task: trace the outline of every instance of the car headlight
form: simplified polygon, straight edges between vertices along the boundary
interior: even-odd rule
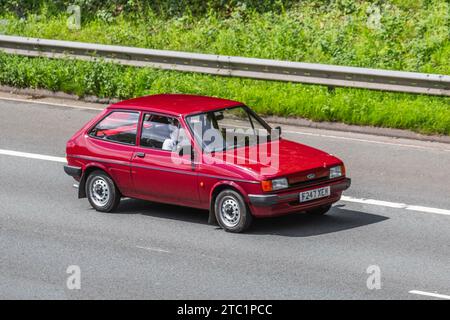
[[[288,182],[287,178],[279,178],[277,179],[261,181],[263,182],[261,183],[263,191],[271,191],[283,189],[288,188]]]
[[[281,189],[288,188],[288,182],[287,178],[279,178],[281,179],[276,179],[272,180],[272,188],[273,190],[277,190]]]
[[[335,166],[330,168],[329,178],[331,179],[335,178],[340,177],[343,175],[343,171],[342,166]]]

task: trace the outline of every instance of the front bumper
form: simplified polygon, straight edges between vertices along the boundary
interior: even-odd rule
[[[274,216],[286,214],[293,212],[303,211],[330,204],[338,201],[343,191],[349,188],[351,184],[351,178],[344,178],[337,181],[324,183],[306,188],[286,191],[282,193],[261,195],[253,194],[248,195],[253,214],[256,216]],[[299,202],[299,194],[300,192],[322,187],[330,185],[330,194],[327,198],[322,198],[302,203]]]

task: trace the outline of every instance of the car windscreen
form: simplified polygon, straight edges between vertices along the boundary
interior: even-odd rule
[[[195,138],[202,147],[205,152],[217,152],[246,146],[250,146],[271,140],[270,134],[271,128],[264,121],[256,116],[246,106],[240,106],[188,116],[186,120]]]

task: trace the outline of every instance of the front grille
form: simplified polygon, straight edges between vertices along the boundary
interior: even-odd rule
[[[312,169],[306,171],[300,172],[295,173],[288,176],[288,180],[290,188],[302,187],[306,187],[320,183],[329,180],[329,168],[320,167]],[[310,180],[307,176],[314,173],[315,177]]]
[[[328,176],[323,176],[325,177],[322,177],[310,180],[297,182],[298,183],[289,184],[289,187],[292,188],[302,187],[306,187],[321,183],[326,181],[330,179],[329,178]]]

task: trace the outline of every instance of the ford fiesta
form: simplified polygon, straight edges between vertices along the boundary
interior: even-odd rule
[[[248,107],[239,102],[217,98],[191,95],[163,94],[130,99],[109,106],[74,135],[67,143],[67,164],[64,168],[65,172],[79,181],[78,198],[87,197],[92,207],[99,211],[108,212],[116,209],[122,196],[210,210],[209,223],[217,223],[226,231],[241,232],[249,227],[254,217],[270,217],[299,212],[315,214],[325,214],[334,202],[339,200],[343,191],[350,187],[350,179],[346,177],[344,163],[334,156],[311,147],[282,138],[280,127],[272,128]]]

